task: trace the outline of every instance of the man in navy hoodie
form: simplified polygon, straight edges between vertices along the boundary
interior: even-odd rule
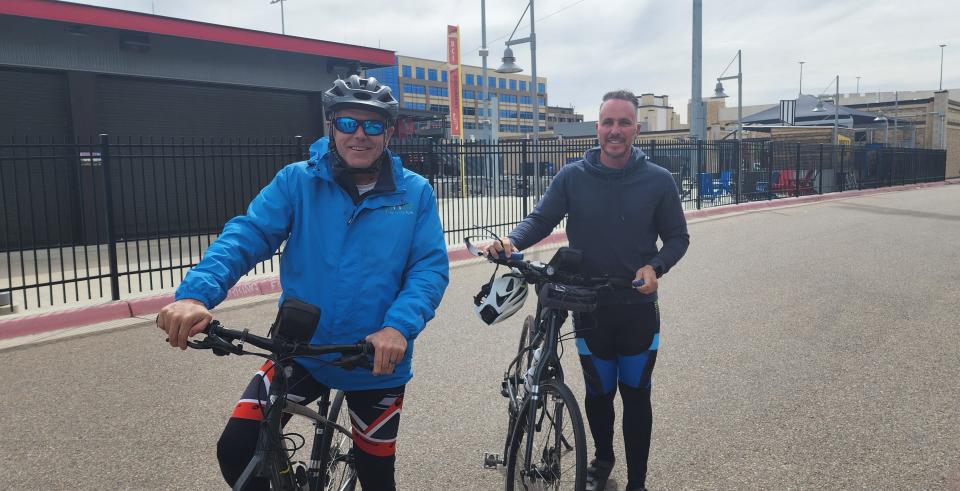
[[[643,280],[643,285],[632,291],[608,293],[594,312],[574,314],[578,350],[586,383],[585,410],[595,445],[595,455],[588,469],[587,490],[603,490],[613,466],[614,397],[619,387],[624,409],[623,428],[628,474],[627,490],[644,489],[652,426],[651,379],[659,343],[660,315],[657,297],[658,279],[679,261],[689,246],[689,236],[676,184],[669,171],[649,161],[644,153],[632,145],[638,130],[637,119],[638,101],[633,93],[622,90],[604,94],[597,125],[599,148],[588,149],[583,159],[564,166],[556,176],[538,205],[502,242],[488,246],[488,255],[525,249],[545,238],[564,217],[568,218],[566,231],[571,247],[583,252],[582,273],[591,276],[605,275]],[[663,246],[657,249],[658,236]]]

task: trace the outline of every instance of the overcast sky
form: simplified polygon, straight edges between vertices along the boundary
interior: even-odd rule
[[[860,92],[937,89],[940,73],[940,44],[946,44],[943,66],[943,87],[960,88],[960,0],[705,0],[703,4],[703,96],[712,95],[716,79],[741,48],[743,52],[744,105],[769,104],[797,96],[800,80],[799,61],[803,60],[803,93],[820,93],[839,75],[841,92],[856,92],[856,76],[861,76]],[[535,0],[538,75],[547,78],[549,104],[574,107],[589,120],[594,120],[602,93],[617,88],[667,96],[685,122],[687,101],[691,94],[692,0]],[[386,49],[402,55],[444,60],[446,24],[460,25],[463,63],[480,66],[481,26],[480,0],[338,0],[284,0],[286,34]],[[272,32],[281,32],[281,11],[267,0],[77,0],[82,3]],[[505,42],[525,9],[526,0],[486,0],[488,64],[495,69],[499,65]],[[517,61],[529,75],[530,61],[529,44],[513,46]],[[736,106],[736,80],[727,82],[728,106]],[[517,30],[517,39],[529,34],[529,17],[525,17]],[[727,75],[737,73],[735,64]]]

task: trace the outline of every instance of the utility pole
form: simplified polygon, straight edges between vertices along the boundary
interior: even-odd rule
[[[281,20],[282,34],[286,35],[285,34],[285,22],[284,15],[283,2],[287,0],[271,0],[270,4],[272,5],[275,4],[279,3],[280,4],[281,12]]]

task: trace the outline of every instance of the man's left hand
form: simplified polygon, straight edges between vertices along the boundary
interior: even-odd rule
[[[396,329],[388,326],[366,337],[366,341],[370,343],[374,346],[375,351],[373,367],[373,375],[388,375],[393,373],[395,366],[403,360],[407,346],[407,341],[404,335]]]
[[[652,266],[646,265],[638,270],[635,276],[635,280],[643,280],[643,285],[635,288],[642,294],[651,294],[657,292],[658,284],[656,272]]]

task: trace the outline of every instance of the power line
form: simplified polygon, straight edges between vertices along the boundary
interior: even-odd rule
[[[536,19],[537,22],[541,22],[561,12],[586,1],[587,0],[577,0],[577,1],[567,5],[542,17]],[[508,38],[508,35],[503,35],[495,39],[491,40],[487,43],[489,47],[489,45],[498,41],[504,39]],[[471,53],[477,51],[483,47],[480,45],[470,51]],[[528,7],[529,9],[529,2]]]

